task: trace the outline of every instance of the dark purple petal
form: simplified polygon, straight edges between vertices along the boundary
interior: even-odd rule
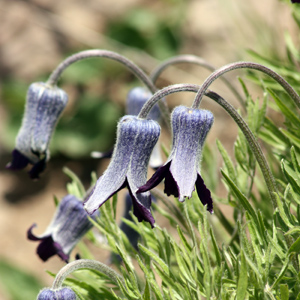
[[[155,221],[151,213],[151,210],[143,205],[141,203],[134,195],[128,185],[129,192],[132,199],[133,207],[133,212],[134,214],[137,218],[139,222],[144,221],[149,222],[153,229]],[[148,200],[151,204],[151,195],[149,195],[149,198]]]
[[[206,186],[202,178],[198,173],[197,176],[196,185],[197,193],[203,205],[207,205],[207,210],[211,213],[213,213],[213,201],[211,197],[211,193],[209,189]]]
[[[170,163],[172,162],[168,162],[168,163],[161,167],[157,169],[157,170],[153,175],[147,182],[146,184],[140,187],[139,188],[136,193],[140,193],[148,191],[153,188],[155,187],[165,178],[169,171]]]
[[[53,239],[51,235],[50,234],[45,236],[39,237],[35,236],[32,232],[32,230],[36,225],[37,224],[34,224],[28,229],[27,233],[27,237],[29,240],[36,241],[41,241],[37,249],[37,253],[42,260],[46,261],[51,257],[57,254],[60,258],[66,262],[68,262],[69,256],[63,252],[62,248],[59,243],[53,241]]]
[[[165,186],[164,191],[168,196],[173,195],[175,197],[179,197],[178,185],[177,184],[172,175],[170,171],[166,173],[165,180]]]
[[[43,172],[45,170],[46,166],[46,156],[45,158],[39,161],[35,164],[33,165],[32,169],[28,172],[30,176],[31,179],[39,179],[39,174]]]
[[[28,158],[21,153],[16,149],[15,148],[12,152],[12,162],[8,163],[6,166],[7,169],[16,170],[20,170],[26,167],[30,162]]]
[[[300,3],[300,0],[291,0],[292,3]]]

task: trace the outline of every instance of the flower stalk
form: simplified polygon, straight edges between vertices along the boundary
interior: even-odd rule
[[[171,58],[164,61],[151,72],[150,77],[153,83],[155,84],[157,80],[163,71],[168,67],[175,64],[179,64],[186,63],[198,65],[203,67],[213,72],[217,69],[212,65],[202,58],[194,55],[190,55],[188,54],[186,55],[180,55],[172,57]],[[237,90],[225,76],[219,78],[227,85],[227,86],[235,96],[244,109],[245,109],[245,103],[242,96],[241,96]]]
[[[134,63],[130,60],[123,56],[115,52],[107,50],[99,49],[88,50],[82,51],[70,56],[60,63],[52,73],[49,78],[47,82],[48,85],[53,86],[57,85],[57,83],[63,71],[72,64],[78,61],[85,59],[97,57],[102,57],[117,61],[125,66],[139,79],[143,82],[152,93],[156,93],[157,89],[154,84],[151,80],[145,73],[145,72]],[[166,123],[169,124],[169,111],[167,105],[161,100],[158,104],[161,111],[162,116]]]
[[[121,281],[122,284],[124,284],[124,280],[122,276],[120,275],[115,271],[106,265],[100,262],[94,260],[86,259],[79,259],[68,264],[61,269],[57,274],[53,283],[52,288],[53,289],[57,289],[61,288],[64,281],[68,275],[77,270],[84,269],[96,270],[104,274],[109,277],[112,281],[118,285],[118,281]]]
[[[297,107],[300,108],[300,97],[289,83],[282,77],[274,71],[260,64],[251,62],[247,62],[241,61],[242,62],[237,62],[226,65],[220,68],[214,72],[206,79],[201,87],[198,92],[195,98],[193,103],[192,108],[198,108],[205,93],[209,86],[218,78],[224,74],[232,70],[244,68],[257,70],[262,72],[266,74],[272,78],[279,83],[293,100]]]

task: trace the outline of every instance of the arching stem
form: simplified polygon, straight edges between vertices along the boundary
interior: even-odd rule
[[[99,271],[107,276],[114,282],[118,285],[118,278],[124,285],[124,281],[123,277],[103,263],[94,260],[86,259],[80,259],[72,262],[63,267],[57,274],[53,283],[52,288],[53,289],[58,289],[62,287],[63,282],[66,278],[68,275],[77,270],[83,269],[87,269]]]
[[[155,84],[157,79],[158,79],[162,72],[168,67],[172,65],[186,63],[198,65],[203,67],[213,72],[217,69],[212,65],[202,58],[194,55],[190,55],[188,54],[186,55],[180,55],[172,57],[171,58],[164,61],[151,72],[150,77],[153,83]],[[244,109],[245,109],[245,102],[242,97],[237,90],[230,82],[225,76],[219,78],[222,80],[227,86],[235,96]]]
[[[70,56],[60,63],[50,76],[47,82],[48,85],[52,86],[56,85],[62,73],[67,67],[76,62],[85,59],[97,57],[102,57],[117,61],[125,66],[139,79],[143,82],[152,93],[155,93],[157,89],[151,80],[144,72],[144,71],[131,61],[125,57],[117,53],[108,50],[98,49],[94,49],[92,50],[88,50],[82,51]],[[168,107],[167,107],[165,102],[161,101],[160,100],[159,105],[163,119],[165,120],[166,124],[169,124],[170,119]]]
[[[223,107],[226,111],[233,119],[239,127],[247,140],[250,147],[259,165],[266,183],[269,193],[274,209],[277,207],[276,197],[275,197],[274,193],[278,193],[274,177],[258,142],[254,135],[247,124],[237,111],[224,99],[216,93],[211,91],[206,91],[205,95],[213,100]],[[179,84],[175,85],[172,85],[164,88],[155,93],[145,104],[141,110],[139,116],[141,118],[146,118],[148,113],[154,104],[160,99],[170,94],[184,91],[197,93],[200,88],[200,86],[192,84]]]
[[[251,62],[245,62],[237,62],[226,65],[222,67],[214,72],[206,79],[201,87],[198,92],[195,98],[193,103],[192,108],[196,108],[199,107],[201,101],[206,91],[211,84],[218,78],[224,74],[230,71],[243,68],[254,69],[262,72],[266,74],[272,78],[280,84],[294,101],[298,108],[300,108],[300,97],[288,82],[276,72],[260,64]]]

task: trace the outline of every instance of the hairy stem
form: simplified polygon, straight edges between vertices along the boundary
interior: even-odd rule
[[[276,72],[260,64],[251,62],[245,62],[237,62],[226,65],[222,67],[214,72],[206,79],[196,95],[193,103],[192,108],[196,108],[199,107],[201,101],[206,91],[211,84],[218,78],[224,74],[230,71],[243,68],[254,69],[262,72],[266,74],[272,78],[280,84],[294,101],[298,108],[300,108],[300,97],[288,82]]]
[[[156,68],[151,72],[150,77],[153,83],[155,84],[161,73],[168,67],[175,64],[187,63],[191,64],[195,64],[203,67],[213,72],[217,69],[216,68],[202,58],[194,55],[178,55],[164,61]],[[239,93],[226,77],[219,78],[223,81],[235,96],[238,100],[244,109],[245,107],[245,103],[242,96]]]
[[[85,59],[97,57],[102,57],[114,60],[119,62],[125,66],[139,79],[143,82],[152,93],[155,93],[157,89],[151,80],[144,72],[144,71],[131,61],[125,57],[117,53],[108,50],[98,49],[94,49],[92,50],[88,50],[82,51],[70,56],[60,63],[50,76],[47,82],[50,86],[56,85],[63,71],[72,64],[78,61]],[[160,108],[162,116],[165,121],[168,126],[169,124],[169,112],[165,102],[161,101],[158,103]]]
[[[57,274],[53,283],[52,288],[54,289],[58,289],[62,287],[63,282],[66,278],[68,275],[77,270],[82,269],[87,269],[99,271],[107,276],[114,282],[118,285],[118,279],[123,283],[125,282],[124,281],[123,277],[103,263],[94,260],[86,259],[80,259],[72,262],[63,267]]]

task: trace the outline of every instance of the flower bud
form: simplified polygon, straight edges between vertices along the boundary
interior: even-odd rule
[[[76,300],[76,294],[71,288],[65,287],[63,288],[57,289],[55,290],[48,288],[41,290],[37,297],[37,300]]]
[[[60,116],[68,101],[68,97],[66,93],[57,87],[48,86],[45,82],[32,83],[28,89],[25,109],[22,124],[16,139],[16,146],[12,153],[13,158],[11,163],[7,165],[7,168],[15,170],[23,169],[27,164],[31,164],[34,166],[29,173],[31,178],[39,178],[39,173],[44,170],[46,163],[50,156],[48,147],[55,127]]]

